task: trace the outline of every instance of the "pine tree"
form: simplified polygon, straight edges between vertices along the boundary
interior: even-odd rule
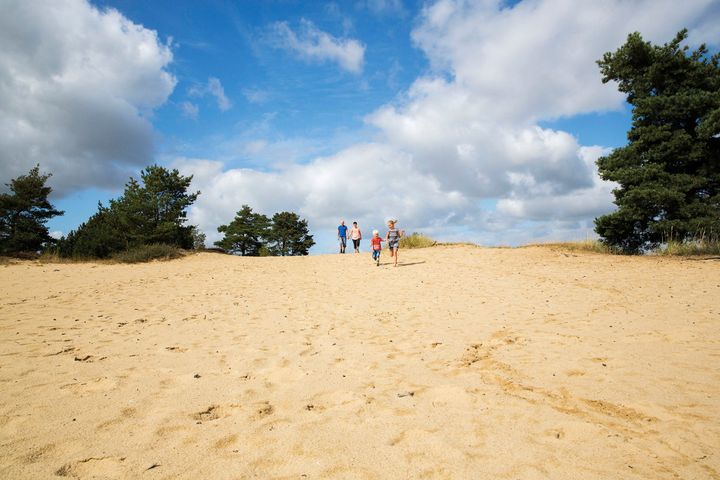
[[[224,237],[220,241],[216,241],[215,245],[229,252],[246,256],[257,256],[264,245],[269,232],[270,222],[267,216],[253,212],[251,207],[247,205],[243,205],[236,215],[232,222],[226,225],[222,225],[217,229],[219,233],[224,233]]]
[[[197,198],[200,192],[191,193],[187,192],[192,180],[192,176],[184,177],[175,168],[171,171],[163,167],[152,165],[141,171],[142,184],[133,178],[126,185],[123,196],[110,202],[110,209],[117,218],[120,228],[120,233],[126,242],[127,247],[157,243],[162,243],[189,249],[193,247],[192,228],[184,225],[187,214],[186,210]]]
[[[281,212],[275,214],[272,218],[272,226],[269,233],[270,247],[270,252],[275,255],[285,256],[300,255],[307,255],[310,249],[314,244],[313,236],[309,234],[307,219],[302,219],[296,214],[292,212]]]
[[[154,165],[141,171],[141,183],[134,179],[130,179],[122,196],[111,201],[108,207],[99,204],[97,213],[61,240],[58,245],[58,251],[61,256],[81,258],[105,258],[117,252],[151,244],[165,244],[188,249],[193,248],[195,239],[193,226],[186,226],[187,209],[197,198],[200,192],[188,193],[192,177],[181,176],[178,171]]]
[[[80,226],[58,241],[57,248],[58,253],[61,257],[84,258],[108,258],[111,254],[126,249],[126,244],[121,233],[121,228],[114,213],[109,209],[98,203],[98,211]]]
[[[656,47],[644,41],[639,33],[629,35],[626,43],[614,53],[607,52],[598,63],[603,75],[603,82],[615,81],[633,108],[633,124],[628,134],[629,144],[596,161],[601,177],[620,184],[614,192],[617,211],[596,219],[596,231],[606,243],[629,253],[634,253],[656,246],[669,239],[683,241],[702,237],[717,240],[720,232],[720,53],[708,58],[708,51],[704,45],[688,55],[688,47],[680,45],[688,35],[684,29],[668,44]]]
[[[7,184],[12,193],[0,194],[0,253],[13,255],[18,253],[37,252],[45,246],[54,242],[45,224],[51,218],[65,213],[54,208],[47,198],[53,190],[44,184],[52,174],[40,174],[39,165],[35,165],[27,175],[20,176]]]

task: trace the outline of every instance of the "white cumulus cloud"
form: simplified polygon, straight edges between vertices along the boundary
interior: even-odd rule
[[[98,10],[85,0],[4,0],[0,17],[0,150],[0,177],[8,180],[27,171],[38,162],[43,170],[54,173],[50,183],[59,194],[88,186],[115,187],[140,167],[152,162],[154,150],[153,127],[147,118],[151,111],[165,102],[176,85],[176,78],[165,69],[174,59],[170,47],[158,39],[156,32],[134,23],[114,9]]]
[[[287,22],[277,22],[271,26],[271,39],[274,46],[294,52],[305,60],[322,62],[327,61],[337,62],[343,69],[353,73],[361,73],[363,68],[365,47],[359,40],[338,38],[320,30],[311,22],[307,20],[302,20],[297,31],[292,30]]]
[[[612,189],[618,187],[615,183],[602,181],[597,172],[595,162],[600,156],[608,154],[610,150],[597,147],[580,147],[579,154],[589,170],[593,171],[591,184],[584,187],[574,189],[558,194],[534,191],[534,179],[530,177],[517,179],[516,188],[510,195],[498,201],[496,210],[498,214],[514,219],[539,221],[578,220],[588,220],[608,212]]]
[[[385,218],[399,218],[407,228],[423,226],[429,218],[444,217],[467,210],[467,201],[457,192],[443,190],[436,179],[413,170],[411,156],[387,145],[375,144],[359,144],[328,157],[321,157],[305,165],[291,165],[267,172],[250,169],[224,169],[222,162],[200,159],[177,159],[172,165],[186,175],[194,175],[192,188],[201,190],[202,194],[191,208],[189,216],[190,223],[198,224],[208,235],[209,240],[218,240],[217,226],[228,223],[241,205],[248,204],[257,211],[269,215],[282,210],[294,211],[309,220],[312,229],[332,229],[340,218],[352,218],[366,225],[373,224],[379,227]]]
[[[684,3],[680,10],[675,0],[607,0],[600,2],[569,0],[525,0],[508,9],[502,0],[471,2],[460,0],[441,0],[427,6],[423,11],[421,24],[413,31],[413,39],[426,54],[437,71],[452,76],[452,85],[461,91],[471,93],[472,108],[480,112],[488,112],[500,121],[527,122],[587,112],[619,108],[624,99],[613,84],[601,84],[596,63],[603,53],[617,49],[631,32],[640,31],[645,39],[658,43],[668,42],[684,26],[703,32],[720,21],[720,11],[715,0],[695,0]]]

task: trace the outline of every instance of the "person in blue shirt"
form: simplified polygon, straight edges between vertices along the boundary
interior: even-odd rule
[[[348,228],[345,224],[344,220],[341,220],[340,224],[338,227],[338,238],[340,246],[340,253],[345,253],[346,246],[347,242],[347,232]]]

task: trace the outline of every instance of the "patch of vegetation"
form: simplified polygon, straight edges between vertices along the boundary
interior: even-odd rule
[[[716,240],[711,240],[697,239],[699,240],[685,241],[670,241],[658,248],[656,252],[661,255],[674,256],[691,256],[714,255],[720,255],[720,241]]]
[[[676,256],[691,256],[720,255],[720,240],[716,239],[700,238],[682,241],[674,240],[667,241],[656,248],[643,252],[646,254],[653,255]],[[599,240],[584,240],[586,241],[564,242],[558,242],[524,245],[529,248],[535,246],[556,248],[569,251],[576,251],[591,252],[605,254],[618,254],[620,255],[628,253],[621,249],[607,244]]]
[[[5,266],[10,265],[16,263],[16,260],[13,258],[5,256],[0,256],[0,266]]]
[[[548,247],[557,248],[570,251],[578,251],[599,253],[606,254],[618,254],[622,252],[618,249],[613,247],[599,240],[584,240],[586,241],[563,242],[556,242],[537,244],[529,244],[528,247],[535,246]]]
[[[94,259],[113,258],[117,255],[124,257],[128,251],[143,251],[142,245],[166,244],[185,249],[203,246],[205,239],[195,226],[186,226],[187,209],[197,198],[200,192],[188,192],[193,176],[181,176],[177,169],[170,170],[153,164],[140,172],[140,181],[131,178],[126,185],[122,196],[109,202],[109,206],[98,205],[98,211],[84,223],[57,242],[57,253],[62,257],[78,259]]]
[[[42,252],[36,259],[41,263],[73,263],[77,260],[70,258],[65,258],[60,255],[56,249],[47,249]]]
[[[151,244],[144,245],[124,251],[114,253],[111,258],[116,261],[122,263],[135,263],[148,262],[154,260],[168,260],[178,258],[183,256],[183,251],[175,246],[164,244]]]
[[[400,248],[404,249],[408,249],[425,248],[433,246],[438,243],[430,237],[420,233],[415,232],[410,235],[401,237],[399,243]]]
[[[488,247],[484,247],[475,243],[471,242],[468,242],[458,241],[456,242],[436,242],[435,245],[438,246],[467,246],[471,247],[494,248],[511,248],[509,247],[500,246]]]

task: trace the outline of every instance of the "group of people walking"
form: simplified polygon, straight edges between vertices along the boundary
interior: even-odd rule
[[[388,230],[384,239],[380,237],[378,230],[373,230],[373,235],[370,241],[373,261],[379,266],[380,262],[380,254],[382,250],[382,242],[385,241],[390,251],[390,256],[394,258],[394,266],[397,266],[398,260],[399,241],[404,232],[396,228],[397,220],[390,220],[387,222]],[[347,227],[342,219],[338,228],[338,238],[341,254],[345,254],[348,237],[353,241],[354,253],[360,253],[360,242],[362,239],[362,233],[356,221],[352,222],[352,228]]]

